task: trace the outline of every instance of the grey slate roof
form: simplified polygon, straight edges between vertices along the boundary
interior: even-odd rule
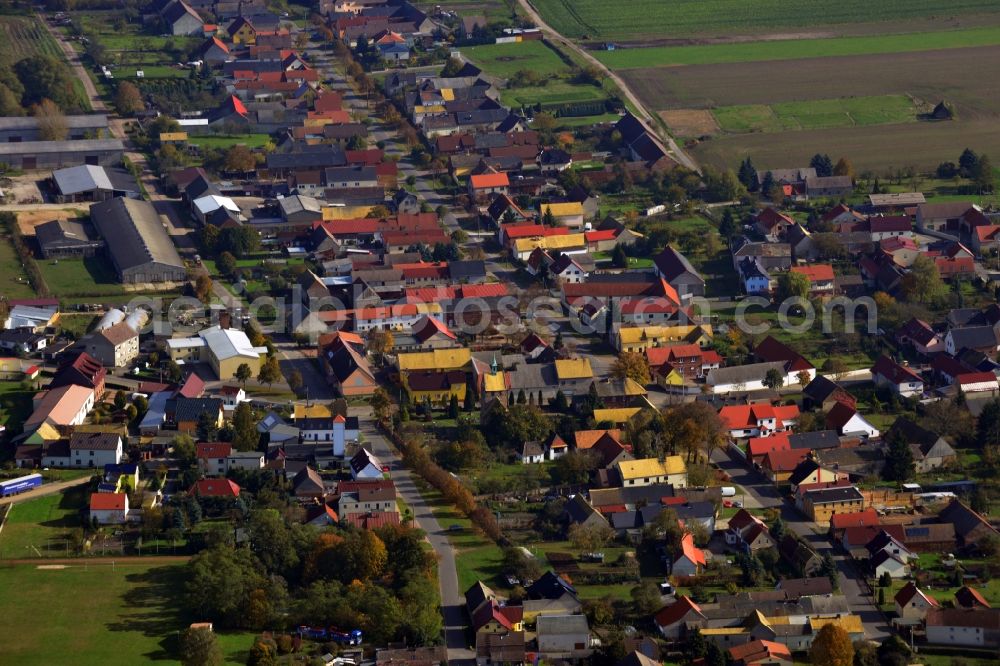
[[[118,190],[134,192],[138,192],[138,187],[134,180],[128,172],[122,169],[106,169],[100,166],[92,165],[81,165],[53,171],[53,178],[60,192],[64,195],[70,195],[86,192],[97,189],[104,190]]]
[[[116,263],[121,270],[154,262],[183,269],[184,265],[173,243],[167,234],[153,205],[146,201],[123,198],[117,198],[107,201],[93,204],[90,208],[92,222],[103,238]]]
[[[4,143],[0,143],[0,156],[7,155],[66,153],[75,153],[109,151],[124,151],[124,143],[119,139],[81,139],[79,140],[47,141],[39,141]]]
[[[85,115],[66,115],[64,119],[67,129],[108,129],[108,119],[106,115],[100,114],[87,114]],[[32,116],[7,116],[0,118],[0,131],[12,131],[38,128],[39,124],[38,119]]]

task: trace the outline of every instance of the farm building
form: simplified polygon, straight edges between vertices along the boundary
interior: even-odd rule
[[[70,220],[59,219],[43,223],[35,228],[36,239],[43,257],[47,259],[54,259],[74,257],[91,257],[105,245],[100,239],[91,238],[83,224]]]
[[[84,164],[106,166],[115,166],[121,164],[125,147],[120,139],[82,139],[80,140],[11,142],[0,144],[0,161],[12,168],[24,170],[47,169],[56,169]]]
[[[167,234],[153,205],[147,201],[119,198],[93,204],[90,208],[91,219],[98,232],[105,240],[108,252],[121,282],[128,283],[182,281],[186,279],[186,269],[173,243]]]
[[[52,177],[56,192],[56,200],[60,203],[90,201],[102,201],[118,197],[140,198],[139,188],[133,176],[123,169],[117,168],[106,168],[88,164],[55,170]]]
[[[31,116],[13,116],[9,117],[0,117],[0,143],[11,143],[34,142],[42,141],[39,118]],[[109,129],[107,116],[99,114],[88,115],[69,115],[64,117],[68,140],[78,140],[93,137],[100,137],[106,135]]]

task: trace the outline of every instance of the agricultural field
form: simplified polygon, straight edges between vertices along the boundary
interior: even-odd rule
[[[983,27],[967,29],[922,33],[895,34],[876,36],[834,37],[819,39],[792,39],[671,46],[661,46],[619,49],[614,51],[596,51],[595,57],[610,68],[616,70],[683,65],[697,65],[784,60],[901,53],[998,45],[1000,41],[1000,27]]]
[[[0,590],[18,590],[18,594],[0,595],[0,610],[7,619],[0,631],[6,661],[24,665],[70,663],[84,666],[114,663],[177,663],[177,634],[189,624],[182,619],[175,593],[183,583],[181,567],[146,564],[81,564],[59,568],[40,568],[29,565],[17,565],[0,569]],[[218,635],[226,664],[245,664],[248,650],[253,640],[252,633]]]
[[[621,71],[623,77],[649,108],[660,110],[665,123],[682,139],[714,135],[712,139],[688,145],[696,158],[721,167],[731,167],[749,154],[758,166],[780,167],[822,151],[849,157],[857,168],[879,170],[911,166],[927,172],[968,146],[991,155],[1000,152],[1000,135],[991,130],[999,119],[1000,89],[982,83],[1000,79],[1000,46],[981,46],[931,51],[631,69]],[[955,119],[935,123],[918,118],[940,101],[946,101],[955,112]],[[716,132],[702,131],[711,128],[702,113],[709,110],[720,129]],[[851,96],[833,100],[830,95],[850,91]]]
[[[965,0],[944,5],[933,0],[886,0],[876,3],[859,0],[845,0],[835,3],[826,2],[796,3],[785,0],[671,0],[632,0],[627,3],[611,3],[600,0],[535,0],[534,5],[548,24],[567,37],[588,40],[617,40],[632,42],[653,39],[784,33],[820,29],[857,32],[871,30],[876,32],[899,31],[914,23],[940,23],[944,9],[949,20],[997,20],[997,4],[990,0]]]
[[[13,57],[18,60],[36,54],[47,55],[62,59],[62,52],[43,26],[34,17],[22,16],[0,16],[0,57],[5,56]]]
[[[461,16],[483,15],[490,21],[498,21],[509,20],[511,13],[511,5],[517,5],[514,0],[486,0],[479,2],[467,0],[417,0],[414,4],[424,11],[431,14],[438,6],[444,11],[455,12]]]
[[[733,133],[748,132],[778,132],[787,130],[814,129],[833,127],[857,127],[881,124],[915,122],[920,111],[912,100],[902,95],[883,96],[799,102],[787,102],[768,105],[742,105],[717,108],[712,112],[721,131]]]

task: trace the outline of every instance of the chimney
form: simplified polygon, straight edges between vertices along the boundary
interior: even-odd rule
[[[219,312],[219,325],[221,329],[226,330],[230,328],[231,324],[231,316],[228,309],[224,309]]]

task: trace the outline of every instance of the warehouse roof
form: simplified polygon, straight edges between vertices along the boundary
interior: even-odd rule
[[[66,115],[62,119],[68,129],[108,128],[108,116],[101,114],[88,114],[86,115]],[[32,116],[9,116],[0,118],[0,130],[7,130],[33,129],[39,126],[39,118]]]
[[[94,204],[90,207],[91,220],[104,240],[115,261],[122,270],[152,262],[183,268],[184,264],[177,252],[176,248],[164,229],[157,211],[151,203],[135,199],[118,198]]]
[[[87,140],[37,141],[0,143],[0,155],[9,155],[65,153],[72,153],[94,151],[124,151],[124,143],[119,139],[89,139]]]

